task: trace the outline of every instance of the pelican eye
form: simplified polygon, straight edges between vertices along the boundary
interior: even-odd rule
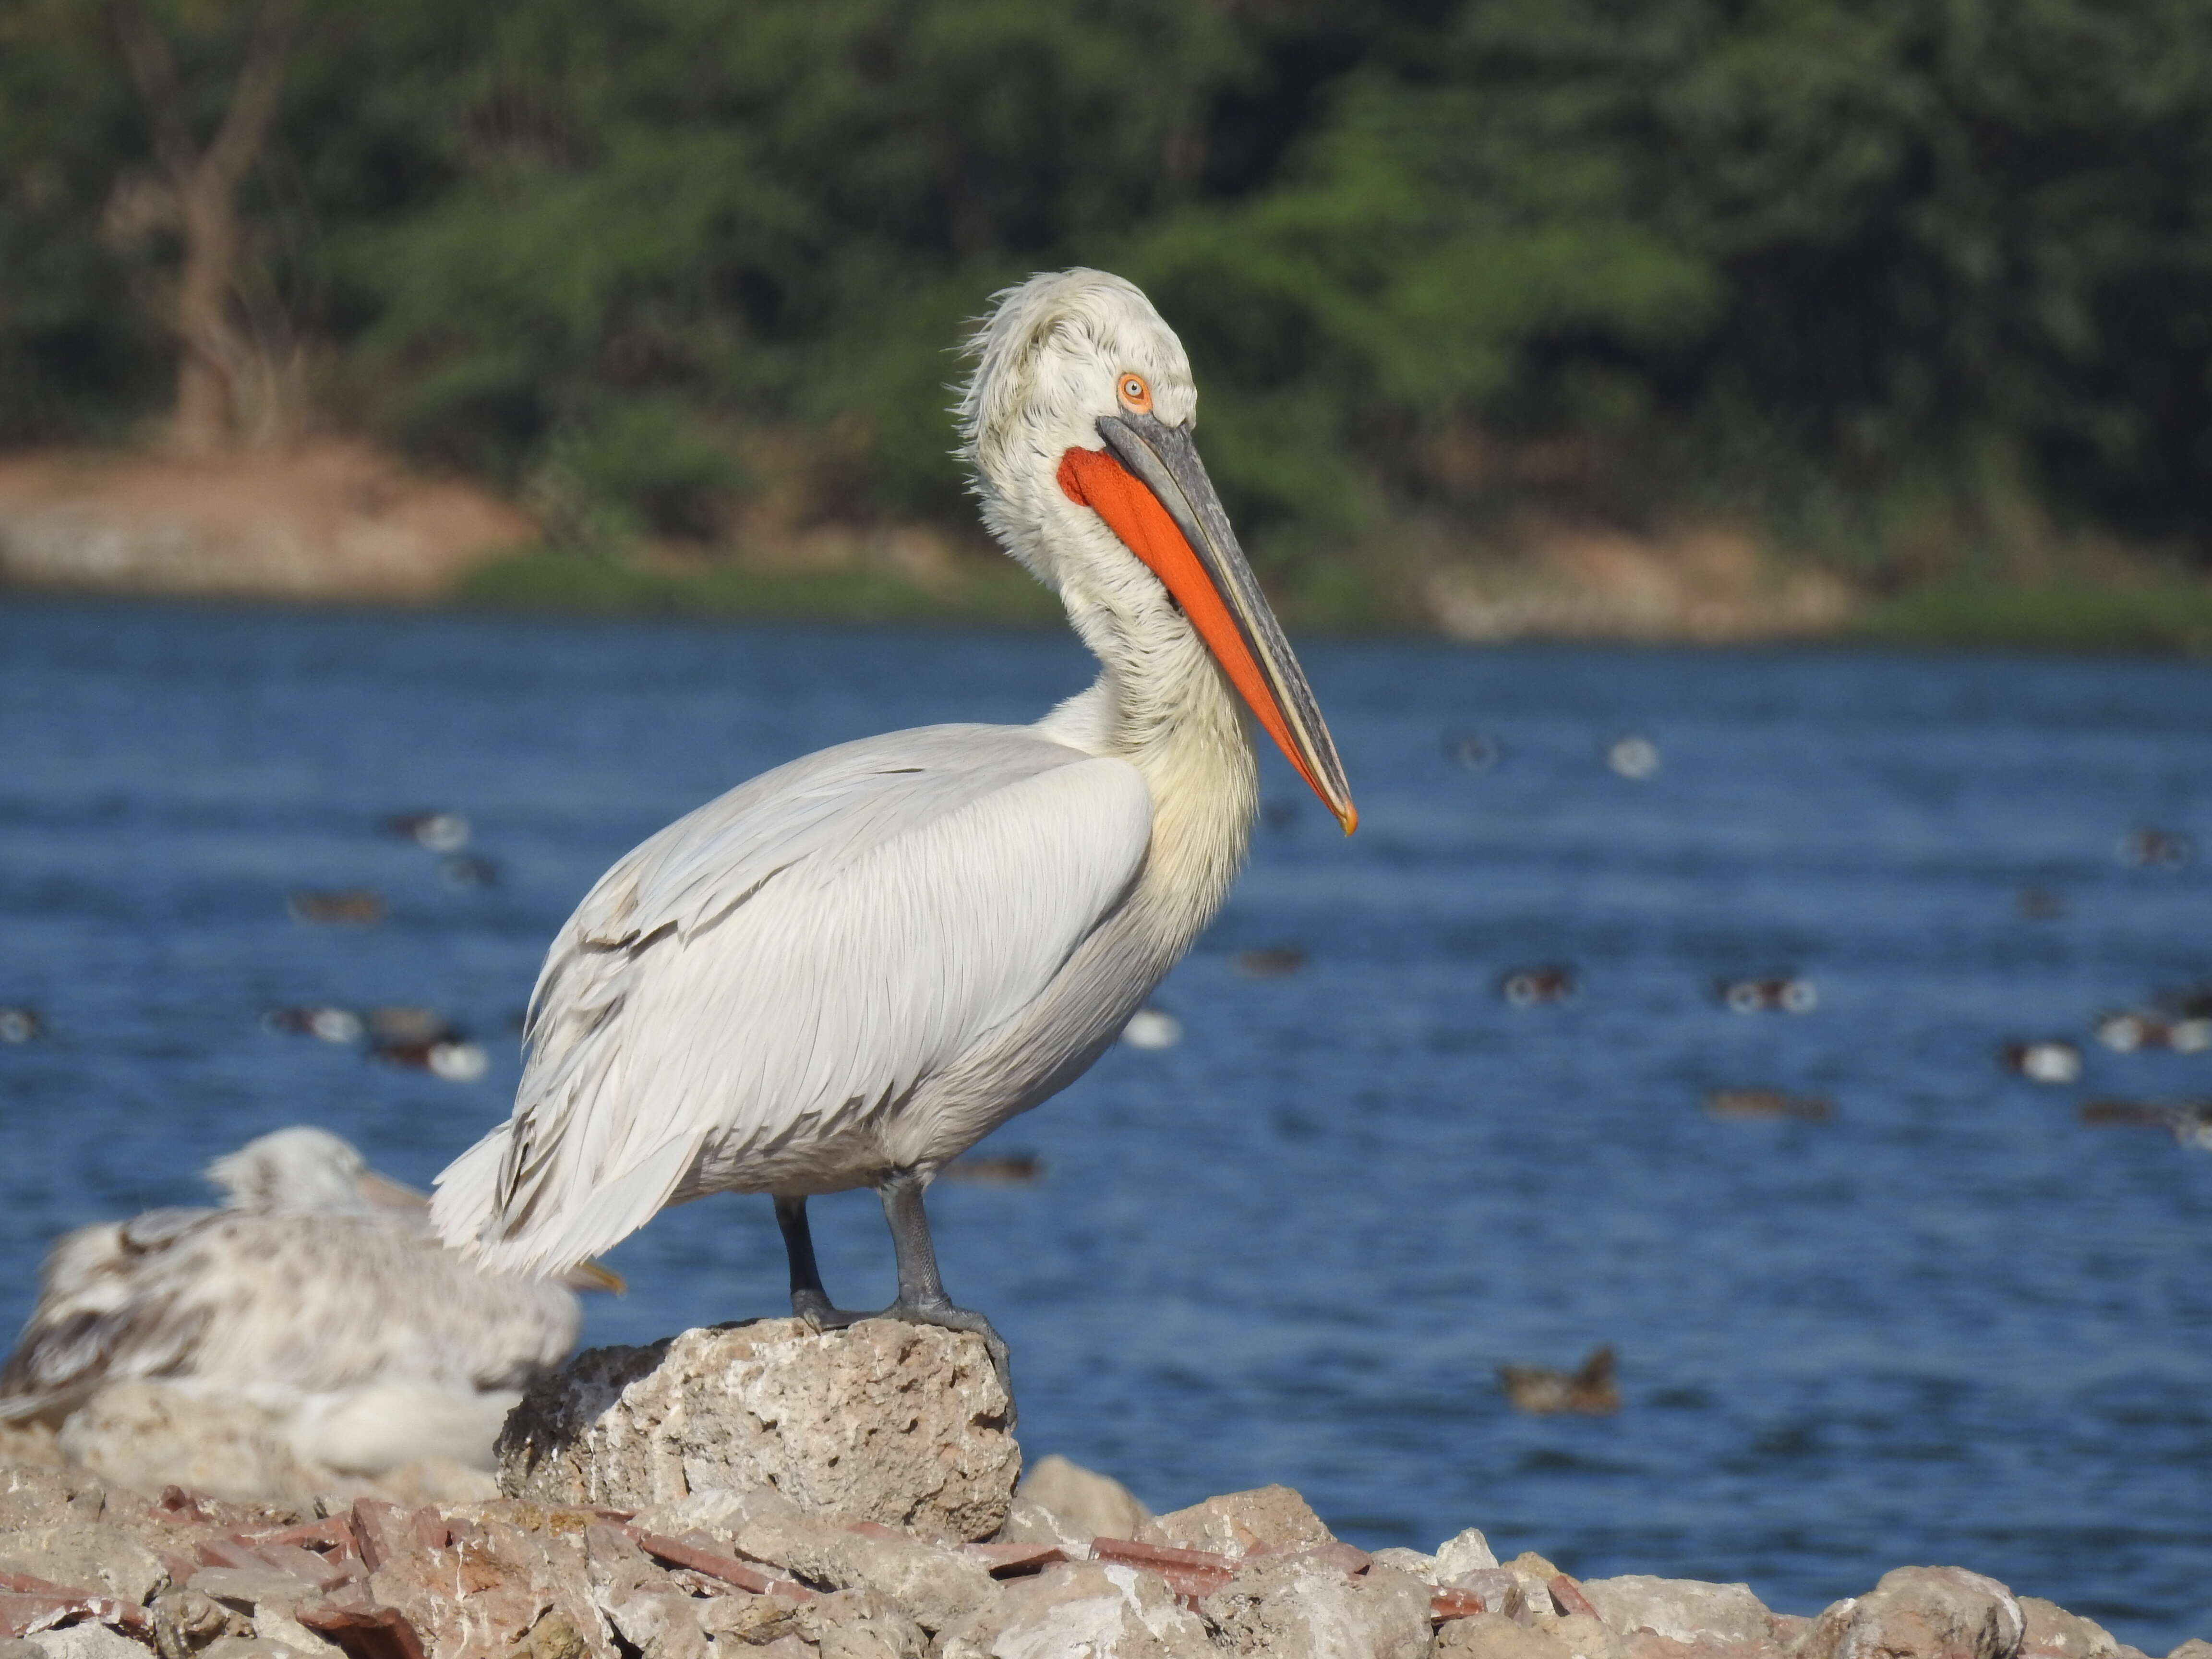
[[[1148,413],[1152,406],[1152,395],[1150,388],[1144,378],[1132,372],[1121,376],[1117,387],[1118,397],[1125,407],[1135,413]]]

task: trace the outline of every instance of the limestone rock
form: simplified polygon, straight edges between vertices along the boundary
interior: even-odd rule
[[[2142,1659],[2141,1650],[2118,1642],[2111,1633],[2087,1619],[2073,1614],[2041,1598],[2020,1597],[2025,1630],[2021,1652],[2025,1659]],[[2212,1659],[2212,1644],[2199,1644],[2206,1649],[2203,1659]]]
[[[1540,1620],[1548,1620],[1557,1612],[1549,1586],[1560,1572],[1554,1564],[1534,1552],[1525,1552],[1504,1565],[1502,1570],[1511,1574],[1518,1583],[1528,1610]]]
[[[1570,1647],[1553,1633],[1522,1625],[1502,1613],[1487,1611],[1444,1623],[1437,1632],[1431,1652],[1434,1659],[1573,1659]]]
[[[1565,1648],[1573,1659],[1629,1659],[1628,1649],[1620,1638],[1597,1618],[1586,1614],[1568,1614],[1552,1621],[1546,1633]]]
[[[299,1623],[289,1608],[274,1604],[256,1609],[252,1622],[256,1637],[289,1650],[298,1659],[343,1659],[343,1649],[328,1638]]]
[[[1374,1565],[1404,1573],[1433,1588],[1444,1582],[1439,1576],[1437,1557],[1408,1548],[1393,1547],[1373,1552],[1371,1558]]]
[[[137,1643],[102,1624],[85,1622],[35,1633],[26,1640],[46,1659],[147,1659],[147,1650]]]
[[[132,1604],[143,1604],[168,1581],[168,1570],[149,1543],[161,1540],[161,1529],[149,1518],[145,1499],[113,1492],[82,1469],[35,1468],[0,1468],[0,1566],[58,1583],[112,1594]]]
[[[1438,1546],[1435,1553],[1438,1583],[1449,1583],[1467,1572],[1493,1568],[1499,1565],[1484,1534],[1479,1529],[1468,1528]]]
[[[1745,1583],[1718,1584],[1629,1574],[1613,1578],[1581,1581],[1580,1589],[1605,1625],[1625,1638],[1644,1631],[1672,1643],[1704,1649],[1765,1648],[1774,1643],[1772,1616]]]
[[[1040,1457],[1024,1475],[1017,1495],[1049,1511],[1065,1537],[1085,1541],[1095,1537],[1135,1539],[1152,1512],[1120,1481],[1081,1467],[1056,1453]],[[1057,1539],[1014,1539],[1008,1541],[1061,1541]]]
[[[1874,1590],[1863,1596],[1835,1603],[1820,1614],[1796,1648],[1797,1659],[2014,1659],[2025,1636],[2025,1615],[2005,1585],[1957,1567],[1904,1567],[1885,1574]]]
[[[604,1605],[607,1617],[627,1644],[641,1650],[647,1659],[709,1659],[714,1650],[693,1606],[693,1598],[676,1585],[666,1582],[630,1589],[608,1598]]]
[[[736,1533],[752,1521],[803,1513],[799,1507],[770,1486],[742,1492],[717,1487],[699,1488],[683,1498],[640,1510],[633,1516],[633,1523],[641,1529],[675,1537],[694,1531],[706,1532],[725,1545],[734,1545]]]
[[[1060,1659],[1060,1656],[1086,1655],[1088,1659],[1220,1659],[1203,1624],[1177,1601],[1158,1576],[1121,1565],[1080,1563],[1054,1566],[1032,1577],[1016,1581],[994,1603],[939,1634],[934,1659]]]
[[[205,1647],[226,1632],[234,1615],[201,1591],[171,1587],[155,1596],[149,1607],[155,1647],[164,1659],[180,1659]]]
[[[1046,1545],[1060,1548],[1074,1559],[1087,1553],[1094,1534],[1072,1525],[1057,1513],[1021,1495],[1018,1489],[994,1542]]]
[[[857,1533],[814,1516],[766,1515],[746,1522],[735,1532],[735,1547],[745,1556],[784,1568],[795,1577],[836,1589],[869,1588],[899,1607],[926,1631],[937,1632],[975,1613],[999,1595],[1000,1588],[981,1561],[909,1537]]]
[[[2167,1659],[2212,1659],[2212,1644],[2199,1638],[2191,1638],[2178,1646],[2167,1655]]]
[[[1289,1550],[1247,1561],[1226,1585],[1202,1600],[1200,1609],[1219,1649],[1230,1654],[1278,1659],[1421,1659],[1430,1648],[1429,1589],[1416,1579],[1383,1569],[1349,1577],[1340,1564],[1316,1554]]]
[[[1146,1521],[1137,1534],[1146,1543],[1241,1556],[1262,1545],[1282,1547],[1334,1542],[1333,1535],[1297,1492],[1279,1485],[1210,1498],[1197,1504]]]
[[[800,1606],[792,1616],[793,1633],[802,1641],[811,1644],[821,1659],[921,1659],[927,1651],[927,1638],[921,1626],[881,1597],[866,1589],[841,1590]]]
[[[592,1349],[531,1389],[500,1437],[501,1488],[510,1496],[558,1504],[649,1508],[712,1487],[737,1491],[771,1486],[806,1511],[889,1523],[933,1539],[987,1539],[1005,1522],[1019,1468],[1019,1452],[1007,1428],[1011,1406],[978,1336],[880,1319],[823,1334],[794,1319],[690,1331],[649,1347]]]
[[[549,1614],[557,1612],[599,1659],[614,1659],[617,1649],[592,1593],[588,1544],[581,1531],[531,1531],[492,1516],[456,1529],[465,1534],[439,1547],[414,1547],[383,1561],[369,1577],[369,1589],[374,1602],[399,1610],[419,1635],[426,1650],[441,1659],[493,1659],[523,1644]]]
[[[1542,1602],[1533,1602],[1527,1581],[1507,1567],[1474,1569],[1445,1581],[1449,1588],[1470,1591],[1481,1598],[1487,1611],[1504,1615],[1524,1626],[1537,1624],[1540,1616],[1548,1618],[1553,1611],[1547,1591]]]

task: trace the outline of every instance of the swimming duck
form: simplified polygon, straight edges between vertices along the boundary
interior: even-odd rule
[[[1498,1369],[1501,1388],[1515,1409],[1534,1414],[1608,1414],[1618,1411],[1620,1402],[1616,1382],[1616,1355],[1610,1344],[1594,1350],[1577,1371],[1566,1372],[1547,1368],[1507,1364]]]

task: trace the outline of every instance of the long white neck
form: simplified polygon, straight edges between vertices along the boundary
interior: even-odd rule
[[[1126,759],[1143,775],[1153,801],[1152,840],[1145,884],[1150,899],[1165,908],[1161,923],[1188,942],[1215,915],[1246,854],[1258,801],[1256,754],[1249,722],[1230,685],[1190,626],[1164,597],[1133,605],[1093,601],[1072,591],[1065,593],[1072,623],[1102,660],[1102,673],[1091,687],[1062,704],[1038,725],[1043,734],[1089,753]]]

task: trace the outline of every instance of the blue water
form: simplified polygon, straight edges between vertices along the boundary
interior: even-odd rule
[[[1364,815],[1349,842],[1272,761],[1274,816],[1223,917],[1162,991],[1187,1036],[1164,1053],[1117,1048],[1087,1078],[992,1143],[1046,1160],[1036,1187],[939,1186],[931,1200],[951,1291],[989,1312],[1014,1346],[1024,1444],[1116,1473],[1157,1509],[1279,1480],[1357,1541],[1427,1545],[1468,1523],[1576,1571],[1745,1578],[1775,1607],[1807,1613],[1903,1562],[1960,1563],[2097,1618],[2154,1652],[2212,1628],[2211,1159],[2154,1132],[2080,1126],[2082,1099],[2212,1094],[2212,1056],[2089,1054],[2080,1087],[2042,1088],[2002,1073],[1991,1052],[2006,1037],[2085,1031],[2092,1014],[2212,972],[2212,871],[2124,868],[2114,844],[2140,823],[2211,839],[2212,670],[2179,664],[1313,643],[1305,653]],[[21,1320],[49,1237],[84,1220],[198,1197],[198,1166],[263,1129],[315,1119],[418,1184],[502,1115],[517,1072],[510,1028],[550,934],[604,866],[658,825],[758,769],[814,747],[908,723],[1027,720],[1088,678],[1077,647],[1049,636],[13,605],[0,609],[0,1000],[42,1008],[51,1035],[0,1052],[0,1322]],[[590,1339],[623,1341],[784,1307],[782,1258],[765,1201],[723,1199],[666,1214],[612,1255],[634,1290],[592,1306]],[[434,1004],[486,1039],[490,1075],[459,1085],[258,1025],[263,1008],[301,1002]],[[1620,1350],[1625,1408],[1608,1419],[1516,1416],[1493,1382],[1500,1362],[1571,1363],[1601,1340]],[[890,1296],[890,1250],[865,1193],[816,1204],[829,1282],[848,1304]],[[428,806],[465,811],[503,881],[456,891],[428,852],[378,832],[386,813]],[[1814,981],[1814,1013],[1732,1015],[1711,996],[1715,976],[1786,968]],[[1744,1085],[1828,1096],[1829,1122],[1720,1121],[1700,1109],[1707,1090]],[[309,928],[287,918],[291,889],[380,889],[392,915],[374,929]],[[1504,969],[1551,960],[1580,971],[1573,1002],[1515,1010],[1495,994]],[[1605,745],[1631,730],[1660,744],[1662,769],[1638,783],[1606,769]],[[1291,977],[1240,977],[1237,951],[1289,944],[1310,954]],[[1444,739],[1474,729],[1503,750],[1485,774],[1455,764]],[[2060,919],[2025,920],[2014,897],[2030,882],[2063,898]]]

